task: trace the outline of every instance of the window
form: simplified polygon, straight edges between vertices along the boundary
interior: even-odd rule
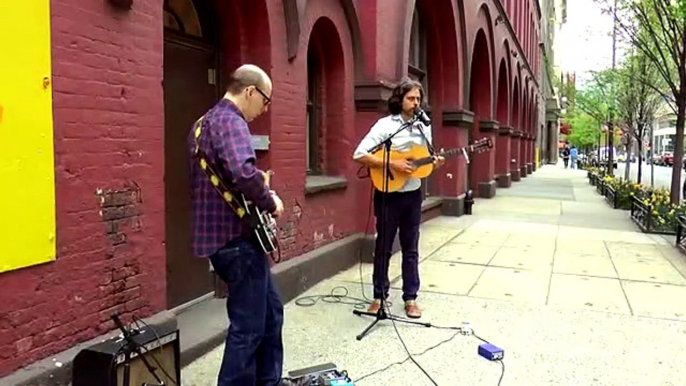
[[[320,118],[321,110],[321,75],[322,69],[316,49],[311,48],[308,50],[307,67],[308,80],[307,89],[307,125],[306,146],[307,174],[314,175],[322,174],[319,148]]]
[[[424,88],[425,94],[425,103],[428,104],[428,84],[426,67],[427,69],[427,44],[426,29],[420,18],[418,11],[414,9],[411,31],[409,52],[408,75],[409,77],[420,82]]]
[[[345,126],[353,123],[347,120],[344,111],[348,108],[345,88],[351,84],[346,79],[345,64],[346,60],[338,32],[333,22],[325,16],[316,21],[311,31],[307,54],[306,127],[304,134],[306,165],[305,193],[310,194],[335,189],[344,188],[346,184],[345,176],[347,165],[340,160],[350,157],[352,150],[344,139]]]
[[[163,5],[164,11],[164,27],[189,35],[197,37],[201,37],[203,36],[198,16],[192,0],[165,0]]]

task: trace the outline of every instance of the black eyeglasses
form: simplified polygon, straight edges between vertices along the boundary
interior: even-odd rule
[[[258,93],[260,93],[263,98],[264,98],[265,102],[264,104],[267,105],[271,103],[271,98],[264,93],[259,87],[255,86],[254,86]]]

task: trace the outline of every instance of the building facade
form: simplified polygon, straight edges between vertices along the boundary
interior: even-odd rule
[[[559,93],[556,89],[555,84],[556,77],[554,48],[556,32],[558,28],[558,19],[556,7],[556,0],[542,0],[541,11],[542,15],[541,22],[541,39],[539,43],[541,54],[541,107],[539,111],[540,133],[539,140],[540,158],[542,163],[556,164],[558,160],[558,146],[560,134],[560,102]],[[564,3],[557,6],[565,7]]]
[[[274,170],[273,187],[283,199],[288,211],[279,221],[282,258],[320,266],[315,270],[274,267],[285,272],[279,281],[288,299],[308,282],[300,277],[357,262],[357,251],[368,240],[371,184],[357,174],[359,167],[351,161],[353,149],[377,119],[386,114],[386,101],[395,83],[407,76],[420,80],[426,89],[426,110],[431,116],[435,148],[463,147],[481,138],[491,138],[494,148],[473,156],[469,163],[455,156],[423,183],[427,215],[461,215],[467,190],[487,199],[535,171],[535,156],[546,122],[539,112],[546,100],[540,44],[541,10],[537,0],[237,0],[215,1],[171,0],[112,0],[96,1],[49,2],[51,75],[44,87],[51,92],[54,145],[54,253],[45,263],[28,264],[0,273],[0,377],[113,329],[109,316],[114,312],[140,318],[185,305],[216,290],[207,261],[191,256],[186,137],[192,123],[221,97],[228,73],[242,63],[254,63],[265,69],[273,79],[274,90],[269,113],[251,124],[260,168]]]

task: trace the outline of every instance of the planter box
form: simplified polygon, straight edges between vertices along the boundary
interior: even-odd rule
[[[686,254],[686,217],[682,215],[677,217],[676,243],[676,247],[683,253]]]
[[[652,214],[653,209],[652,206],[646,204],[638,198],[634,197],[633,196],[631,210],[631,218],[644,233],[661,234],[666,234],[671,235],[676,234],[676,229],[673,227],[659,224],[656,218]]]
[[[596,182],[596,188],[597,192],[601,195],[604,195],[605,183],[605,181],[601,178],[599,177]]]
[[[619,204],[617,195],[616,191],[612,186],[608,185],[606,186],[605,187],[605,193],[606,201],[611,207],[615,209],[619,209]]]

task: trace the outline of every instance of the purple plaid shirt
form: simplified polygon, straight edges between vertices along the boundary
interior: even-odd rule
[[[277,208],[261,173],[255,166],[256,156],[252,147],[250,133],[246,122],[237,107],[230,101],[224,98],[206,113],[201,136],[199,141],[200,149],[205,155],[207,161],[226,184],[240,191],[260,208],[271,213]],[[210,183],[209,178],[200,167],[198,159],[192,154],[195,144],[193,127],[188,138],[190,157],[190,181],[193,216],[193,248],[195,256],[204,257],[210,256],[232,239],[249,235],[250,228],[245,221],[241,220]]]

